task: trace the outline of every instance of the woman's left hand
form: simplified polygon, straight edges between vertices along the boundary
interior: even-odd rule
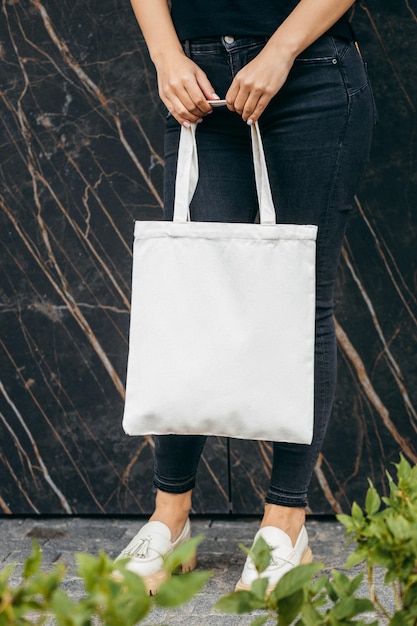
[[[226,95],[226,100],[229,110],[234,111],[241,115],[243,120],[250,124],[256,122],[270,101],[278,92],[285,83],[293,63],[293,59],[280,55],[275,48],[269,48],[267,44],[263,50],[250,62],[237,73]]]

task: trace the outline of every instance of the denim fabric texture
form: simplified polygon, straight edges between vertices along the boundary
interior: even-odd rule
[[[355,42],[325,34],[297,58],[284,86],[269,104],[259,120],[278,223],[318,224],[315,377],[315,412],[314,437],[311,445],[273,443],[273,467],[266,502],[286,506],[306,506],[308,489],[314,467],[322,446],[331,412],[336,382],[336,342],[333,315],[334,284],[347,220],[353,205],[355,191],[368,159],[376,114],[366,68]],[[255,222],[258,209],[250,145],[250,129],[236,113],[218,107],[199,124],[197,134],[200,176],[196,192],[190,207],[192,221]],[[266,38],[225,37],[186,41],[184,51],[205,71],[219,96],[223,99],[235,74],[258,54],[266,42]],[[193,488],[199,460],[206,438],[202,436],[185,436],[167,435],[155,437],[155,487],[167,492],[180,493]],[[164,198],[166,220],[172,219],[177,152],[180,126],[169,115],[166,123]]]

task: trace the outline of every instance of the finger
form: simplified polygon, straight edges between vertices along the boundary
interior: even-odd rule
[[[192,118],[201,117],[210,112],[211,112],[211,108],[202,92],[195,81],[186,81],[172,96],[173,103],[177,114],[186,117],[191,116],[189,121],[196,121]]]
[[[215,100],[220,99],[204,72],[198,71],[195,76],[195,80],[187,82],[184,86],[195,107],[192,111],[195,115],[206,115],[212,112],[212,107],[208,104],[207,100]]]
[[[272,97],[263,94],[258,100],[255,107],[251,110],[252,107],[245,107],[244,112],[242,118],[246,123],[250,125],[258,121],[263,112],[269,103]]]
[[[171,95],[170,98],[164,101],[170,114],[176,119],[179,124],[188,126],[192,123],[202,121],[202,116],[194,114],[190,111],[190,107],[193,108],[193,104],[186,93],[181,98],[175,95]]]
[[[244,114],[245,108],[247,113],[249,113],[253,111],[262,92],[261,90],[254,87],[251,82],[242,80],[238,75],[234,80],[226,96],[226,100],[230,105],[231,108],[241,116]]]
[[[225,96],[227,108],[231,111],[236,111],[235,107],[235,103],[236,97],[239,91],[238,84],[234,81],[233,81],[228,90]]]
[[[243,121],[247,122],[249,118],[256,114],[254,113],[257,111],[258,107],[262,107],[262,103],[264,96],[262,93],[254,92],[248,95],[241,109],[241,114]]]
[[[255,109],[262,94],[262,92],[255,89],[251,89],[243,85],[239,85],[239,88],[235,96],[233,104],[233,109],[246,121],[250,115]]]
[[[189,100],[192,104],[189,110],[193,114],[201,117],[206,115],[212,112],[212,107],[208,104],[207,99],[213,99],[211,98],[207,98],[200,88],[197,83],[185,86]]]
[[[177,94],[187,107],[192,114],[198,116],[203,116],[212,112],[212,109],[206,100],[219,98],[215,92],[213,87],[205,74],[197,65],[193,63],[193,72],[186,77],[182,79],[180,83],[176,88],[180,92]]]
[[[234,105],[235,109],[242,118],[246,121],[249,116],[255,109],[257,105],[260,95],[256,92],[249,92],[245,89],[241,89],[236,97]]]
[[[196,121],[191,117],[201,117],[212,110],[198,84],[195,75],[191,77],[176,77],[170,81],[165,83],[160,86],[160,96],[166,105],[171,114],[177,117],[186,117],[191,116],[189,121]]]
[[[203,71],[196,76],[198,84],[206,100],[217,100],[221,98],[216,92],[214,88]]]

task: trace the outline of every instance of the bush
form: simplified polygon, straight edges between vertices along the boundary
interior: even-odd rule
[[[357,617],[374,609],[372,602],[368,599],[355,597],[363,578],[362,574],[351,579],[344,573],[333,571],[331,579],[324,575],[318,578],[315,576],[324,568],[322,563],[311,563],[298,566],[283,576],[268,597],[265,593],[268,581],[264,578],[259,578],[252,583],[251,591],[242,591],[234,592],[222,598],[217,602],[216,607],[224,612],[242,614],[258,609],[263,609],[267,613],[258,617],[252,622],[252,626],[261,626],[271,619],[279,626],[289,626],[293,624],[300,626],[344,626],[353,624],[364,626],[369,623],[362,620],[356,620]],[[266,552],[269,554],[270,550],[261,537],[256,543],[251,554],[259,573],[263,571],[259,555]]]
[[[417,466],[413,467],[402,457],[396,467],[396,482],[388,472],[389,496],[381,498],[371,483],[367,492],[364,511],[355,502],[349,515],[339,515],[338,519],[345,526],[347,537],[357,545],[346,561],[346,569],[364,563],[369,587],[369,598],[359,597],[363,574],[350,577],[344,572],[333,570],[331,576],[319,575],[325,565],[318,563],[300,565],[284,575],[270,594],[266,595],[267,579],[260,577],[253,583],[250,591],[233,592],[221,598],[214,607],[226,613],[246,614],[258,609],[263,612],[252,621],[252,626],[261,626],[271,619],[279,626],[376,626],[384,624],[391,626],[417,626]],[[93,623],[108,626],[132,626],[140,622],[157,606],[170,608],[181,606],[202,589],[211,574],[206,572],[193,572],[170,578],[161,585],[158,596],[147,596],[142,579],[126,569],[127,559],[116,563],[103,553],[96,557],[85,554],[76,555],[79,575],[84,585],[84,596],[79,600],[73,600],[62,588],[66,573],[65,565],[60,564],[47,573],[41,571],[42,557],[39,546],[35,542],[32,554],[24,564],[21,583],[13,588],[10,583],[13,565],[0,572],[0,626],[18,626],[41,625],[52,619],[59,626],[89,626]],[[176,571],[180,564],[189,560],[202,538],[197,536],[173,552],[165,561],[165,568],[171,574]],[[392,613],[379,597],[374,586],[375,567],[383,573],[385,584],[392,586],[396,606]],[[270,562],[270,549],[261,537],[250,553],[260,575]],[[379,616],[382,621],[369,621]]]
[[[389,496],[381,498],[372,484],[367,493],[364,512],[355,503],[352,508],[351,515],[339,515],[338,519],[346,528],[346,534],[352,541],[356,541],[356,549],[348,558],[346,566],[351,567],[360,563],[366,563],[369,585],[370,597],[375,606],[389,621],[390,626],[415,626],[417,622],[417,466],[412,467],[402,456],[399,464],[395,465],[397,472],[397,482],[387,473],[389,488]],[[392,587],[396,608],[395,613],[391,615],[375,591],[374,576],[376,566],[384,570],[384,582]]]
[[[66,573],[66,567],[61,563],[48,573],[42,571],[42,555],[38,544],[34,543],[32,555],[25,562],[22,575],[22,582],[16,587],[10,586],[10,577],[13,571],[13,566],[7,567],[0,575],[0,626],[27,626],[40,625],[53,618],[54,622],[60,626],[89,626],[93,623],[108,626],[132,626],[142,621],[155,605],[169,608],[179,606],[189,600],[202,589],[211,574],[206,572],[193,572],[179,576],[173,576],[161,585],[158,596],[147,596],[143,581],[135,574],[126,569],[127,558],[116,563],[103,553],[96,557],[80,553],[76,555],[78,573],[84,585],[84,595],[79,601],[73,600],[62,588]],[[189,560],[202,538],[197,536],[175,550],[165,561],[165,569],[171,574],[178,568],[180,564]]]
[[[346,534],[351,541],[356,541],[356,548],[347,559],[346,569],[362,563],[366,565],[369,588],[369,598],[358,597],[358,591],[363,578],[363,573],[350,579],[344,572],[332,571],[330,580],[327,576],[317,577],[317,573],[323,568],[323,564],[300,565],[284,575],[268,598],[265,593],[267,580],[260,578],[254,582],[250,591],[241,591],[230,594],[220,599],[216,606],[221,611],[241,614],[250,612],[256,609],[262,609],[267,613],[258,617],[252,622],[252,626],[260,626],[272,618],[278,626],[343,626],[353,624],[359,626],[371,623],[362,619],[377,614],[383,621],[372,621],[373,626],[384,623],[390,626],[417,626],[417,466],[412,467],[402,456],[399,463],[395,465],[397,473],[397,482],[388,473],[389,497],[380,497],[371,483],[367,492],[364,511],[354,502],[350,515],[337,515],[338,519],[346,528]],[[381,569],[384,575],[384,582],[392,587],[395,600],[395,610],[392,614],[376,593],[374,584],[375,568]],[[259,573],[265,570],[269,562],[269,548],[261,538],[255,546],[251,554]]]

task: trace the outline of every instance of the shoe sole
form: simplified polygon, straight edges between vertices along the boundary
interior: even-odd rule
[[[309,563],[313,561],[313,556],[310,547],[307,547],[303,554],[299,564],[304,564]],[[252,584],[244,583],[241,578],[235,586],[235,591],[250,591]],[[276,583],[268,585],[266,589],[266,595],[269,595],[279,582],[278,580]]]
[[[162,569],[157,572],[151,575],[141,577],[144,583],[147,594],[153,596],[157,594],[160,586],[164,582],[170,578],[170,574]],[[180,565],[178,569],[175,573],[180,574],[188,573],[192,571],[196,568],[197,564],[197,555],[195,554],[190,560]]]

